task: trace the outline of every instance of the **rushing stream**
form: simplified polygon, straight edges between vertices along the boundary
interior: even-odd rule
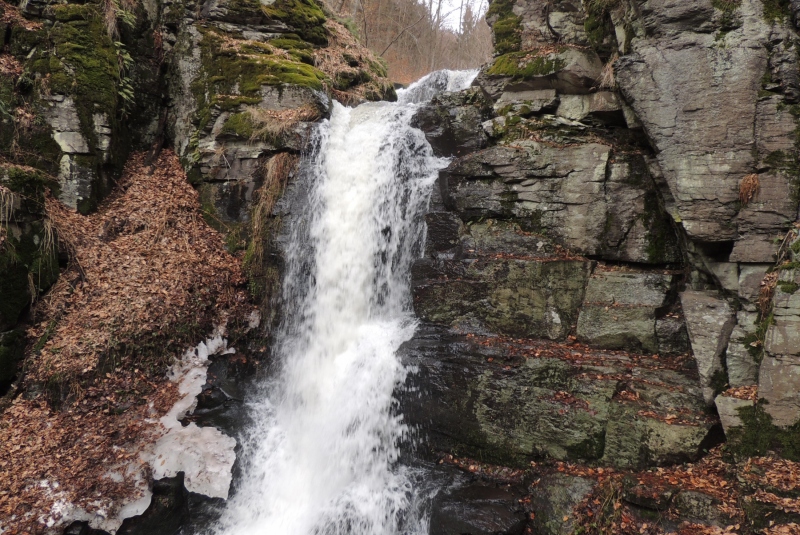
[[[399,346],[413,335],[415,327],[408,286],[410,265],[419,254],[424,240],[423,214],[436,176],[448,161],[434,157],[423,134],[409,125],[417,104],[444,90],[459,90],[468,86],[476,72],[439,71],[400,91],[398,103],[367,103],[353,109],[334,104],[331,118],[320,125],[314,150],[301,164],[300,180],[307,180],[308,202],[292,228],[284,280],[284,320],[278,342],[279,367],[248,408],[254,423],[242,438],[242,474],[220,520],[211,530],[216,535],[370,535],[427,533],[425,515],[419,514],[411,470],[398,462],[400,444],[409,435],[393,394],[408,373],[396,355]]]

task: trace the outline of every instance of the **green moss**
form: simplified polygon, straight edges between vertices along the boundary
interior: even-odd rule
[[[272,20],[278,20],[287,24],[304,40],[314,44],[324,46],[328,44],[328,33],[324,25],[326,17],[319,5],[312,0],[276,0],[273,4],[262,7],[263,13]]]
[[[509,14],[497,20],[493,26],[493,31],[495,43],[495,50],[497,54],[504,54],[519,51],[521,46],[521,32],[522,30],[520,17],[513,14]]]
[[[741,0],[712,0],[713,7],[721,11],[726,12],[732,12],[738,9],[741,4]]]
[[[790,18],[790,8],[791,0],[762,0],[763,6],[763,18],[768,22],[781,21]]]
[[[271,40],[269,44],[275,47],[288,51],[293,58],[303,63],[310,65],[314,65],[313,46],[306,42],[298,38],[289,38],[285,37]]]
[[[764,344],[767,331],[770,325],[774,324],[774,315],[769,313],[766,317],[756,323],[756,330],[753,332],[746,335],[741,342],[748,352],[758,364],[763,360],[764,350]]]
[[[739,408],[738,412],[743,425],[732,429],[728,434],[728,450],[737,455],[744,457],[764,456],[768,451],[777,451],[782,457],[795,461],[800,461],[800,422],[786,428],[781,428],[774,425],[771,417],[764,408],[766,401],[762,400],[753,406]]]
[[[561,58],[555,57],[551,54],[546,56],[533,56],[529,53],[523,52],[515,52],[506,54],[495,59],[492,65],[487,71],[488,75],[510,76],[514,79],[524,80],[539,76],[545,76],[556,72],[565,66],[565,62]]]
[[[231,114],[222,126],[221,134],[226,135],[231,135],[246,139],[250,139],[255,131],[249,114],[245,112]]]
[[[190,87],[197,102],[197,127],[202,130],[211,120],[213,107],[225,111],[232,111],[244,104],[256,104],[261,102],[261,87],[267,85],[294,84],[321,90],[327,78],[321,71],[296,59],[288,59],[282,55],[274,54],[272,46],[249,42],[243,42],[244,50],[238,51],[231,47],[223,47],[224,34],[212,29],[206,28],[200,30],[203,36],[200,42],[202,68]]]
[[[41,213],[44,207],[44,195],[46,190],[49,189],[56,194],[58,193],[58,183],[54,180],[40,172],[10,166],[7,170],[7,179],[1,183],[10,190],[22,196],[23,209],[30,213]]]
[[[76,4],[61,4],[51,5],[50,8],[53,12],[56,22],[88,21],[94,14],[94,7],[89,4]]]
[[[800,287],[796,282],[792,281],[777,281],[777,287],[783,292],[789,294],[794,294]]]
[[[514,14],[513,9],[515,2],[512,0],[493,0],[490,4],[486,14],[487,20],[493,21],[492,24],[496,53],[500,55],[518,51],[520,50],[521,42],[521,32],[522,30],[520,17]]]

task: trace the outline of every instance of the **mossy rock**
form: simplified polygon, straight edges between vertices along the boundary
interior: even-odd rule
[[[20,315],[32,299],[31,291],[38,293],[48,289],[55,281],[59,273],[57,254],[56,238],[50,226],[40,219],[40,215],[44,213],[44,195],[45,189],[52,186],[52,182],[39,172],[33,172],[15,167],[11,167],[5,170],[0,170],[0,183],[19,197],[19,208],[11,213],[11,221],[5,229],[5,240],[0,246],[0,330],[6,329],[16,324]]]
[[[49,88],[52,93],[74,96],[83,134],[92,146],[96,145],[91,117],[93,113],[104,112],[111,118],[116,117],[120,73],[117,51],[107,31],[97,4],[65,4],[51,7],[57,20],[47,33],[48,41],[40,44],[30,65],[31,71],[49,80]]]
[[[58,265],[55,241],[51,235],[48,241],[47,230],[42,222],[34,222],[24,225],[18,238],[9,234],[0,253],[0,328],[7,328],[16,324],[21,314],[30,302],[32,297],[30,290],[34,290],[38,293],[50,287],[55,281],[58,275]]]
[[[495,22],[493,26],[494,41],[496,53],[501,55],[519,51],[521,46],[521,31],[522,33],[521,19],[512,13],[504,16]]]
[[[208,28],[200,28],[202,36],[199,44],[201,51],[201,70],[190,86],[197,103],[196,121],[199,129],[205,128],[211,120],[213,106],[223,111],[237,111],[241,105],[258,105],[262,100],[261,90],[262,86],[289,84],[321,90],[327,78],[325,74],[303,61],[306,51],[300,46],[295,47],[289,59],[270,44],[242,41],[240,49],[222,45],[229,37],[220,31]],[[281,44],[289,46],[289,40],[282,40]]]
[[[273,4],[262,7],[263,11],[268,18],[283,22],[289,26],[304,40],[317,45],[326,46],[328,42],[328,33],[324,25],[327,18],[318,4],[312,0],[276,0]]]
[[[767,401],[761,400],[756,405],[738,408],[738,412],[743,426],[732,428],[728,433],[728,439],[727,450],[737,456],[744,457],[764,456],[768,451],[776,451],[784,458],[795,461],[800,461],[800,422],[785,428],[775,426],[770,415],[766,411],[764,407]]]
[[[502,55],[496,59],[486,73],[495,76],[509,76],[516,80],[525,80],[536,77],[550,75],[561,69],[565,66],[565,62],[553,54],[538,56],[529,52],[513,52]]]

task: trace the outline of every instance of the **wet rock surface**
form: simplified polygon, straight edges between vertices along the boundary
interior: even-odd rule
[[[800,249],[793,226],[797,218],[795,144],[798,61],[786,52],[797,37],[786,11],[767,2],[539,2],[493,2],[486,19],[493,27],[497,55],[473,83],[491,99],[491,113],[478,133],[471,127],[459,132],[459,147],[475,146],[471,153],[457,152],[450,166],[441,172],[427,219],[429,231],[425,254],[412,271],[414,310],[424,323],[403,353],[417,371],[401,401],[404,412],[425,434],[425,444],[433,451],[524,468],[541,477],[539,496],[533,486],[529,527],[536,533],[572,533],[579,523],[588,532],[661,529],[681,533],[702,533],[703,526],[758,525],[759,506],[743,511],[730,497],[751,493],[715,478],[719,489],[686,483],[671,466],[694,461],[720,478],[746,468],[720,461],[717,445],[728,437],[727,452],[737,456],[766,455],[772,448],[794,460],[793,438],[800,411],[796,405],[798,357],[797,262]],[[592,473],[586,465],[641,472],[627,483],[609,484],[594,471],[586,488],[596,502],[576,497],[557,507],[551,502]],[[606,524],[596,517],[573,515],[578,510],[598,514],[621,491],[627,512]],[[545,466],[556,460],[576,463],[552,480]],[[432,142],[440,144],[443,130],[419,121]],[[665,470],[677,475],[656,480],[648,474],[663,474]]]
[[[519,503],[519,494],[500,488],[475,484],[469,484],[460,488],[443,490],[433,499],[429,535],[462,535],[467,533],[471,535],[521,535],[525,527],[525,515]]]
[[[590,349],[586,346],[460,333],[432,327],[421,330],[405,348],[406,362],[419,371],[410,378],[410,392],[404,395],[401,405],[408,421],[426,432],[425,444],[435,451],[451,451],[501,464],[524,467],[529,460],[548,458],[575,461],[590,461],[623,468],[639,468],[696,459],[702,454],[701,447],[714,440],[715,419],[707,416],[691,360],[672,361]]]

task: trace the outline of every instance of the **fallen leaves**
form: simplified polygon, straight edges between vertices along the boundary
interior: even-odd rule
[[[27,362],[30,381],[45,382],[56,376],[62,382],[94,370],[102,359],[129,354],[144,366],[144,360],[165,362],[213,328],[246,300],[238,261],[226,252],[221,237],[200,218],[197,192],[190,186],[175,154],[165,150],[150,175],[142,153],[132,156],[119,182],[118,189],[98,213],[87,216],[80,216],[52,198],[47,200],[47,208],[61,241],[67,245],[74,260],[71,268],[75,285],[57,285],[36,312],[49,319],[58,318],[57,327],[42,344],[41,353]],[[29,331],[30,337],[43,339],[48,322],[44,321]]]
[[[742,386],[728,389],[721,394],[722,396],[735,398],[745,400],[757,401],[758,397],[758,385],[751,385],[747,386]]]
[[[43,523],[60,521],[59,503],[71,503],[91,513],[113,514],[123,498],[135,498],[141,489],[133,484],[131,473],[120,469],[112,479],[110,472],[139,461],[138,450],[161,431],[158,420],[180,396],[175,385],[166,379],[167,363],[228,319],[242,319],[250,312],[238,260],[226,252],[221,237],[202,220],[197,192],[191,187],[175,154],[164,150],[151,173],[142,153],[132,155],[115,190],[95,215],[80,216],[50,197],[46,209],[72,259],[54,287],[38,302],[34,314],[41,321],[29,330],[30,338],[38,341],[29,351],[26,361],[25,396],[18,397],[0,417],[0,438],[5,454],[0,461],[0,530],[9,535],[43,532]]]

